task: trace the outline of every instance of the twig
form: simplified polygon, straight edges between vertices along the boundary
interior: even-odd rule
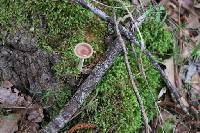
[[[96,125],[88,123],[79,123],[81,124],[77,124],[74,126],[69,130],[64,132],[65,133],[74,133],[79,130],[82,129],[95,129],[96,127]]]
[[[110,6],[101,2],[96,0],[93,0],[91,1],[99,4],[105,7],[113,9],[113,8],[118,9],[122,9],[122,7],[118,6]],[[129,5],[131,6],[126,6],[129,7],[133,7],[133,5]]]
[[[158,105],[162,108],[164,108],[172,111],[180,115],[185,115],[185,113],[178,107],[176,107],[176,106],[173,102],[165,101],[163,102],[158,103]]]
[[[141,48],[142,50],[145,45],[144,40],[142,34],[139,29],[135,23],[136,22],[134,18],[133,19],[132,11],[131,13],[127,7],[125,7],[124,3],[120,0],[118,0],[123,6],[125,8],[129,15],[133,24],[132,29],[131,27],[131,32],[134,33],[134,27],[133,27],[134,25],[136,29],[139,34],[141,41]],[[141,55],[142,56],[140,52],[139,58],[138,60],[136,56],[137,63],[136,61],[137,66],[138,64],[138,69],[141,71],[145,78],[145,82],[146,82],[148,88],[150,88],[149,84],[147,80],[147,77],[145,73],[144,68],[142,64],[142,59]],[[155,105],[158,111],[160,117],[163,122],[163,118],[161,112],[157,103],[155,102]],[[152,96],[154,100],[155,101],[156,101],[156,100],[151,90],[152,89],[148,89]],[[132,46],[131,44],[132,48],[132,51],[136,54],[134,51],[135,51],[134,48],[133,44]],[[163,126],[160,127],[163,129]]]
[[[120,45],[122,45],[123,50],[124,54],[124,58],[126,67],[128,72],[128,75],[130,79],[133,90],[136,96],[137,100],[138,101],[142,116],[143,121],[145,126],[146,132],[149,133],[150,129],[150,126],[148,124],[148,118],[145,111],[142,99],[140,95],[137,87],[134,80],[136,78],[133,75],[130,64],[128,60],[128,54],[126,46],[123,40],[119,30],[118,25],[119,22],[116,21],[116,15],[114,10],[113,15],[114,13],[114,19],[115,27],[117,35]]]
[[[179,93],[176,88],[172,85],[165,73],[154,58],[153,57],[153,56],[145,47],[142,51],[148,58],[154,67],[158,70],[166,85],[169,89],[173,98],[173,100],[179,104],[181,106],[182,110],[188,114],[188,110],[187,106],[186,101]],[[98,16],[102,19],[108,22],[109,23],[114,24],[113,20],[105,13],[99,9],[95,7],[91,4],[86,2],[83,0],[73,0],[78,3],[87,9],[88,9]],[[123,35],[128,39],[129,39],[132,44],[133,45],[137,45],[135,46],[141,47],[140,43],[137,41],[131,32],[121,25],[119,25],[119,29],[122,35]]]

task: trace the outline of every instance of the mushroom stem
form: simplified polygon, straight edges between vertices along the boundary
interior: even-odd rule
[[[78,65],[78,69],[81,71],[82,71],[84,60],[84,58],[80,58],[80,61]]]

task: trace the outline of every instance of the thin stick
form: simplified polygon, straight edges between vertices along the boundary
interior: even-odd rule
[[[127,11],[129,16],[130,16],[132,22],[136,29],[139,34],[141,41],[141,48],[142,50],[145,45],[144,40],[142,34],[139,29],[139,27],[134,23],[136,22],[132,15],[132,13],[124,4],[121,0],[118,0],[123,6],[126,10]],[[139,63],[137,60],[136,64],[138,65],[138,69],[141,71],[145,78],[145,82],[147,83],[148,88],[150,88],[148,83],[147,79],[142,63],[141,53],[140,52]],[[159,115],[161,119],[162,122],[163,120],[163,118],[161,112],[157,103],[156,104],[156,100],[152,92],[151,93],[151,89],[148,89],[152,96],[155,102],[155,105],[158,111]],[[131,45],[132,47],[132,51],[136,54],[134,51],[135,51],[133,45]],[[131,28],[132,33],[134,33],[134,29],[132,25],[132,30]],[[161,128],[163,129],[163,127],[161,124]],[[141,62],[141,66],[140,64]]]
[[[118,25],[119,22],[116,21],[116,18],[115,11],[112,13],[114,13],[114,17],[115,27],[117,34],[117,35],[119,42],[122,46],[124,54],[125,63],[128,73],[129,78],[131,82],[132,87],[137,99],[137,101],[138,101],[142,116],[143,121],[145,126],[145,132],[148,133],[150,132],[150,127],[148,123],[148,118],[145,111],[142,99],[140,95],[137,87],[134,80],[136,78],[133,75],[130,64],[128,60],[128,54],[126,46],[123,40],[119,30]]]
[[[124,9],[122,7],[118,6],[110,6],[101,2],[96,0],[93,0],[91,1],[99,4],[105,7],[113,9],[113,8],[118,9]],[[129,5],[131,6],[126,6],[128,7],[131,8],[129,7],[134,7],[134,5]]]
[[[177,90],[171,83],[165,73],[154,58],[153,59],[153,55],[144,47],[144,49],[142,51],[148,58],[154,67],[158,70],[166,85],[170,91],[172,96],[173,100],[179,104],[184,112],[188,114],[188,109],[185,103],[186,103],[186,100],[181,96]],[[114,23],[112,19],[105,13],[99,9],[95,7],[91,4],[86,2],[83,0],[73,0],[76,2],[81,5],[85,8],[90,10],[91,11],[102,19],[114,25]],[[136,40],[134,36],[131,32],[121,25],[119,25],[119,29],[122,35],[123,35],[128,39],[129,39],[133,46],[134,45],[135,45],[141,48],[141,47],[140,43]]]

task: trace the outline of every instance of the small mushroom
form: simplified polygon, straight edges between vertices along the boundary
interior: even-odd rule
[[[80,61],[78,67],[79,70],[82,71],[83,63],[84,63],[84,59],[86,59],[92,56],[93,52],[93,49],[91,45],[86,43],[78,43],[75,47],[74,52],[76,56],[80,58]]]

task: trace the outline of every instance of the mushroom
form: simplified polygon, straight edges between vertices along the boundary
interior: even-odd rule
[[[83,63],[84,63],[84,59],[86,59],[92,56],[93,52],[93,49],[91,45],[87,43],[78,43],[75,47],[74,52],[76,56],[80,58],[80,63],[79,61],[78,68],[81,72],[82,71]]]

